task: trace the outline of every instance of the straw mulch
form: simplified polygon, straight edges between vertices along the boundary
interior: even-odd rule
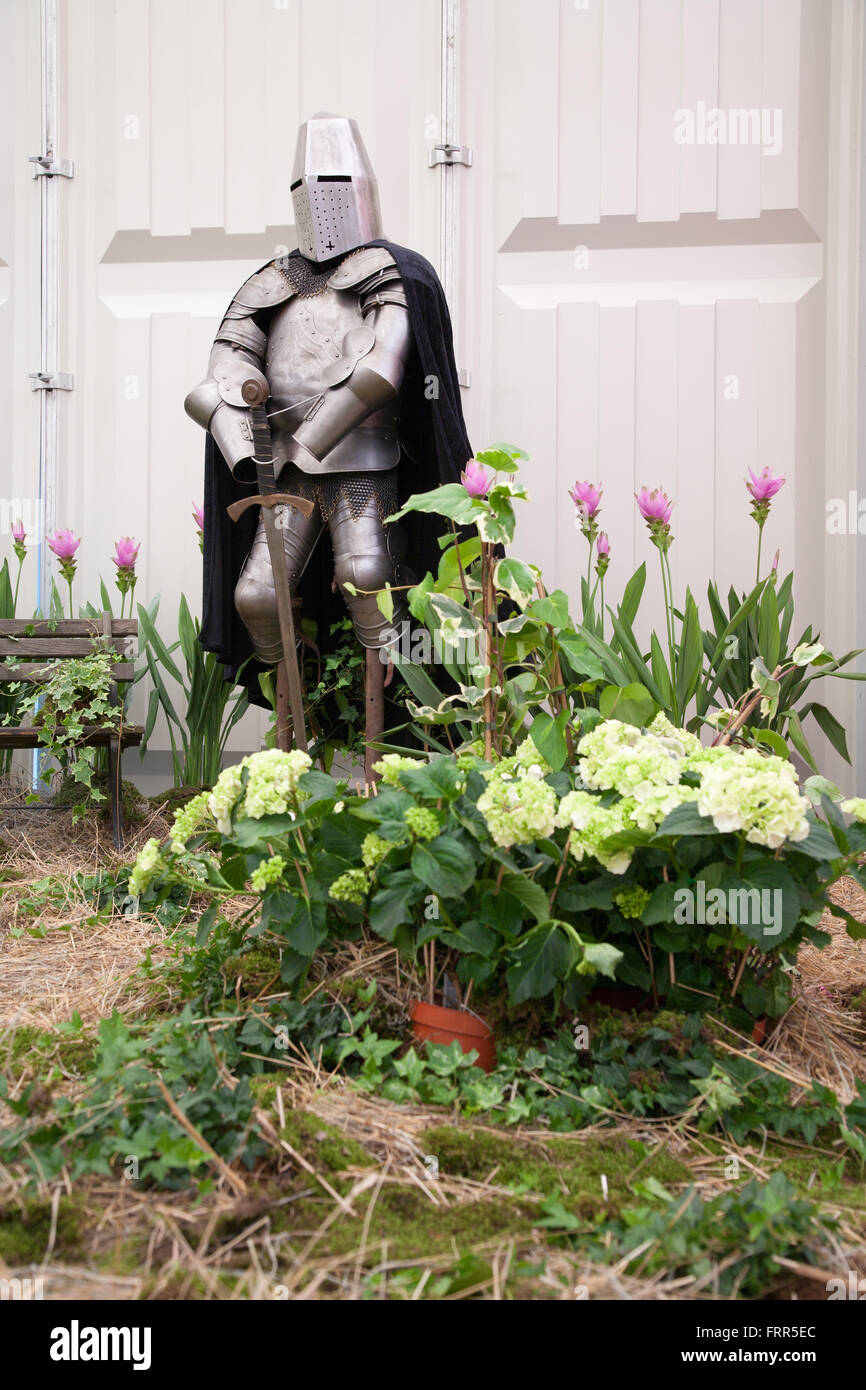
[[[75,879],[132,858],[149,835],[164,836],[169,824],[163,813],[149,810],[143,822],[129,828],[121,857],[113,852],[109,827],[92,816],[74,826],[71,813],[22,808],[21,790],[7,785],[0,787],[0,1033],[26,1025],[45,1030],[77,1013],[86,1024],[111,1014],[112,1010],[137,1013],[145,1004],[143,989],[130,981],[148,951],[158,960],[167,934],[157,925],[118,913],[99,914]],[[52,879],[50,897],[40,884]]]
[[[363,1235],[356,1249],[335,1255],[328,1247],[328,1233],[345,1215],[369,1212],[389,1184],[397,1185],[438,1207],[466,1206],[466,1234],[458,1254],[477,1254],[483,1270],[477,1283],[445,1297],[493,1300],[508,1296],[572,1301],[576,1298],[663,1300],[716,1297],[717,1270],[702,1276],[644,1275],[641,1258],[606,1267],[550,1243],[543,1229],[473,1245],[471,1206],[485,1199],[509,1197],[492,1173],[484,1183],[448,1175],[431,1182],[423,1162],[425,1129],[443,1122],[443,1111],[398,1104],[360,1093],[301,1054],[289,1058],[275,1104],[258,1117],[271,1146],[260,1174],[215,1174],[214,1190],[192,1203],[189,1194],[139,1191],[134,1184],[93,1177],[74,1185],[85,1240],[79,1261],[57,1259],[51,1232],[38,1267],[0,1270],[0,1277],[42,1275],[47,1299],[102,1300],[212,1298],[356,1299],[362,1296],[424,1298],[441,1275],[451,1272],[459,1251],[401,1261]],[[106,826],[73,823],[70,814],[18,811],[0,791],[0,1041],[24,1025],[46,1030],[77,1013],[88,1024],[116,1010],[145,1013],[154,1001],[137,969],[149,949],[156,960],[170,952],[170,930],[117,913],[99,916],[73,878],[115,862]],[[807,947],[797,957],[795,1003],[763,1049],[754,1048],[730,1034],[726,1046],[748,1054],[804,1090],[817,1078],[849,1100],[858,1079],[866,1079],[866,943],[851,941],[842,922],[828,915],[822,924],[833,940],[823,952]],[[348,981],[377,978],[376,1006],[399,1030],[420,987],[384,943],[355,943],[312,972],[308,993],[324,992],[340,1002]],[[346,1171],[347,1184],[340,1194],[280,1137],[282,1113],[305,1111],[359,1143],[371,1157],[372,1166]],[[709,1197],[725,1185],[724,1162],[693,1125],[689,1122],[628,1120],[604,1131],[666,1147],[689,1165],[694,1183]],[[821,1252],[819,1270],[790,1266],[790,1282],[776,1296],[826,1297],[822,1282],[857,1262],[865,1232],[843,1219],[837,1251]],[[321,1215],[307,1231],[276,1229],[274,1209],[312,1195]],[[169,817],[154,811],[131,830],[122,857],[128,861],[147,837],[165,835]],[[736,1151],[746,1171],[763,1180],[772,1171],[760,1148],[747,1145]],[[848,880],[837,889],[839,902],[866,921],[866,894]],[[38,895],[46,877],[66,886],[34,911],[23,911],[21,897]],[[25,1201],[12,1174],[0,1173],[0,1202]],[[62,1193],[57,1187],[41,1195],[54,1211]],[[409,1266],[422,1275],[411,1288],[401,1283]],[[577,1137],[592,1145],[598,1133],[590,1127]],[[273,1184],[284,1184],[288,1195],[274,1197]],[[537,1267],[531,1278],[515,1272],[525,1266]],[[134,1263],[125,1253],[136,1242]],[[525,1132],[527,1142],[545,1135]]]

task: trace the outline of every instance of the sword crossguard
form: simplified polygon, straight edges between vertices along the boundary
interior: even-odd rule
[[[233,522],[237,522],[243,513],[253,506],[272,508],[278,505],[284,505],[291,506],[302,512],[308,520],[312,515],[314,510],[314,503],[310,500],[290,494],[276,492],[272,493],[251,495],[235,502],[226,508],[228,515]]]

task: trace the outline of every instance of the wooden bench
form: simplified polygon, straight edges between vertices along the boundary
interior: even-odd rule
[[[108,641],[118,658],[111,668],[110,700],[112,705],[121,706],[118,684],[132,681],[135,671],[133,659],[137,650],[138,623],[136,619],[114,619],[106,612],[97,619],[26,619],[0,620],[0,659],[0,681],[0,685],[16,682],[39,683],[49,680],[59,659],[88,657],[99,649],[100,639]],[[143,727],[121,724],[119,729],[92,727],[80,741],[84,747],[108,746],[110,783],[112,835],[115,848],[121,848],[123,837],[121,763],[123,747],[141,744]],[[32,724],[13,727],[0,725],[0,751],[41,747],[41,730]]]

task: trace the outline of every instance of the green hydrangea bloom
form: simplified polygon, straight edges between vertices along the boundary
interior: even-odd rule
[[[513,761],[519,771],[542,777],[552,772],[552,768],[539,752],[531,737],[527,737],[518,747]]]
[[[216,822],[217,828],[222,835],[231,834],[231,817],[242,791],[242,772],[247,760],[243,759],[240,763],[230,766],[222,771],[209,797],[208,808]]]
[[[631,919],[639,919],[650,900],[652,894],[637,884],[614,895],[613,900],[619,909],[623,917]]]
[[[384,839],[374,832],[370,832],[366,835],[361,848],[361,855],[364,866],[369,870],[374,871],[394,846],[394,842]]]
[[[344,901],[357,904],[363,903],[369,884],[369,878],[365,869],[349,869],[333,881],[329,890],[331,898],[336,901]]]
[[[866,822],[866,798],[852,798],[841,803],[841,809],[848,814],[852,815],[855,819],[861,822]]]
[[[132,897],[139,897],[144,893],[156,877],[168,867],[161,852],[160,843],[156,838],[150,838],[142,848],[138,855],[129,878],[129,892]]]
[[[206,790],[191,799],[183,806],[176,811],[170,833],[171,848],[176,853],[182,853],[191,835],[200,828],[208,813],[211,793]]]
[[[389,786],[401,786],[400,773],[404,770],[416,768],[421,765],[422,760],[413,758],[398,754],[385,754],[380,760],[373,765],[373,770],[380,775],[382,782]]]
[[[264,893],[268,887],[273,886],[281,881],[287,863],[280,855],[274,855],[261,861],[253,871],[250,881],[253,891],[260,893]]]
[[[435,812],[427,808],[421,807],[409,807],[404,814],[405,822],[416,838],[422,840],[433,840],[439,833],[441,828],[439,819]]]

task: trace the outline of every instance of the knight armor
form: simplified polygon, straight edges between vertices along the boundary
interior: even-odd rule
[[[221,321],[210,357],[207,376],[186,398],[186,412],[211,434],[238,482],[257,481],[249,405],[266,395],[278,489],[314,502],[311,516],[287,507],[281,517],[290,588],[296,596],[305,566],[324,527],[329,526],[334,555],[334,578],[348,607],[359,640],[366,648],[385,645],[407,612],[401,595],[395,595],[395,616],[388,622],[379,610],[375,592],[395,582],[400,540],[384,519],[397,508],[397,471],[400,460],[400,392],[412,337],[404,289],[396,263],[385,248],[366,245],[382,237],[376,180],[355,121],[323,114],[308,121],[299,132],[291,187],[300,252],[272,261],[242,284]],[[271,665],[282,656],[274,577],[262,520],[235,589],[235,603],[259,659]]]

